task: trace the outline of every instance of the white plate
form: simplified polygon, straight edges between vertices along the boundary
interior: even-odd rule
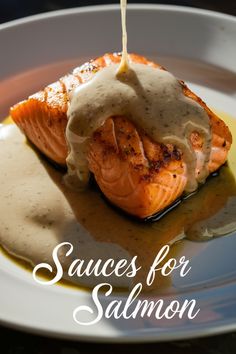
[[[206,245],[189,243],[184,251],[186,256],[194,252],[191,276],[181,281],[175,280],[176,291],[162,294],[165,300],[189,298],[196,298],[202,314],[193,321],[184,320],[161,322],[150,320],[102,320],[92,327],[80,326],[73,321],[72,314],[74,309],[81,304],[91,304],[91,296],[89,292],[76,290],[59,286],[43,287],[34,282],[30,273],[23,270],[4,256],[0,254],[0,321],[5,325],[47,335],[75,339],[95,341],[111,341],[132,342],[169,340],[207,335],[224,332],[236,329],[236,260],[235,256],[236,236],[216,239]],[[235,115],[236,85],[236,49],[235,45],[236,31],[236,20],[232,17],[207,11],[180,7],[148,5],[130,5],[128,12],[128,32],[129,51],[140,53],[156,59],[183,79],[189,82],[191,87],[213,107]],[[84,59],[100,55],[106,52],[121,50],[121,40],[120,15],[118,6],[101,6],[54,12],[11,22],[0,26],[1,55],[0,78],[0,113],[2,118],[6,115],[9,106],[64,73],[76,63],[81,63]],[[106,304],[108,299],[102,295],[102,304]],[[39,65],[41,69],[34,71]]]

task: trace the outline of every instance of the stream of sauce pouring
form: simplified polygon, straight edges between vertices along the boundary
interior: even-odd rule
[[[208,175],[208,165],[211,148],[211,130],[208,115],[202,106],[198,103],[184,95],[181,83],[170,73],[161,69],[142,64],[128,62],[126,20],[126,0],[121,0],[122,29],[123,47],[121,64],[113,64],[101,70],[88,82],[75,89],[71,96],[68,111],[68,122],[66,130],[66,136],[70,152],[67,158],[68,173],[67,182],[77,189],[82,188],[87,185],[89,178],[89,172],[87,158],[87,151],[90,137],[105,121],[108,117],[122,115],[133,121],[135,125],[141,127],[156,142],[166,144],[170,143],[180,148],[187,167],[187,182],[185,192],[192,192],[196,190],[199,183],[203,183]],[[203,138],[203,160],[201,172],[196,177],[196,155],[190,142],[190,134],[197,131]]]
[[[65,271],[64,278],[82,286],[91,287],[107,279],[88,277],[76,278],[72,279],[67,277],[66,271],[69,265],[76,258],[84,259],[86,264],[91,258],[95,260],[100,258],[105,262],[107,258],[113,257],[117,261],[122,258],[129,260],[136,255],[142,268],[133,282],[143,282],[151,263],[162,246],[166,244],[172,245],[172,253],[177,259],[185,242],[183,238],[199,241],[207,240],[232,233],[236,228],[236,185],[235,181],[236,171],[236,158],[233,153],[236,148],[236,142],[235,138],[228,160],[229,167],[223,165],[217,177],[213,177],[193,196],[183,202],[157,222],[150,224],[143,224],[134,221],[113,209],[106,203],[97,189],[90,188],[84,193],[79,193],[65,186],[63,182],[63,173],[57,170],[35,152],[30,145],[25,144],[25,138],[14,125],[0,127],[0,169],[5,172],[0,174],[0,191],[1,195],[0,212],[1,217],[0,230],[0,243],[10,254],[26,261],[33,266],[42,262],[47,262],[53,266],[52,253],[55,246],[59,243],[67,241],[72,243],[75,250],[71,256],[65,257],[65,248],[61,254],[61,261]],[[171,277],[165,278],[158,276],[150,289],[143,290],[159,291],[171,287]],[[126,288],[132,286],[131,281],[126,278],[110,277],[109,282],[115,286]],[[236,120],[225,116],[224,119],[228,125],[234,137],[236,136]],[[192,256],[196,256],[208,244],[204,242],[198,245],[195,243],[192,249]]]
[[[121,60],[117,73],[118,75],[124,73],[126,73],[129,69],[128,53],[127,48],[127,38],[126,19],[126,14],[127,4],[127,0],[120,0],[121,12],[122,33],[122,56]]]

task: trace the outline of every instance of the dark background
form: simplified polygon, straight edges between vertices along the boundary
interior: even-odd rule
[[[152,354],[156,353],[165,354],[236,354],[236,333],[233,333],[212,337],[168,343],[161,343],[130,345],[120,345],[97,344],[72,342],[45,338],[8,329],[0,326],[0,353],[5,354],[74,354],[97,353],[121,354],[126,353],[133,353],[138,354],[145,353]],[[114,3],[119,3],[119,0],[110,0],[106,1],[98,0],[43,0],[39,1],[27,0],[0,0],[0,23],[26,16],[38,13],[66,8],[81,6]],[[129,3],[160,3],[180,5],[203,8],[227,13],[232,15],[236,15],[236,0],[184,0],[180,1],[176,0],[162,1],[153,0],[145,1],[133,0],[128,0]]]
[[[3,22],[22,17],[38,13],[66,8],[81,6],[103,4],[115,3],[119,3],[119,0],[110,0],[106,1],[100,0],[43,0],[39,1],[29,0],[0,0],[0,23]],[[165,0],[160,1],[156,0],[143,1],[141,0],[128,0],[128,3],[159,3],[180,5],[204,8],[236,15],[236,0],[169,0],[165,1]]]

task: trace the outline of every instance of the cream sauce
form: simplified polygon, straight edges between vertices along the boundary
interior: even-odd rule
[[[177,207],[160,220],[152,224],[146,224],[138,223],[124,216],[106,204],[100,193],[96,189],[90,188],[84,193],[78,193],[66,187],[63,181],[63,174],[38,156],[36,152],[26,143],[24,137],[14,125],[0,127],[0,188],[1,199],[0,206],[1,221],[0,226],[0,244],[11,254],[28,262],[33,266],[42,262],[47,262],[53,266],[52,253],[55,246],[62,242],[68,241],[74,245],[74,251],[71,256],[65,257],[66,250],[62,250],[60,259],[64,269],[64,278],[80,285],[90,287],[107,279],[90,277],[74,278],[68,278],[66,271],[74,258],[84,259],[86,264],[91,258],[95,260],[100,258],[104,262],[109,258],[113,258],[117,261],[122,258],[129,260],[134,256],[138,255],[138,264],[142,266],[142,270],[132,282],[131,279],[112,277],[108,281],[115,286],[128,288],[138,281],[144,282],[148,270],[153,260],[163,245],[168,244],[172,245],[185,237],[196,240],[206,240],[233,232],[236,228],[235,214],[236,210],[236,188],[235,179],[228,167],[223,167],[218,177],[212,178],[193,196],[184,201]],[[171,278],[163,278],[157,277],[152,287],[152,291],[171,285]],[[194,244],[190,251],[188,246],[187,251],[194,256],[203,250],[207,243]],[[236,157],[230,152],[229,157],[229,165],[236,176]],[[234,119],[227,121],[234,137],[236,133],[236,124]],[[177,248],[173,248],[176,258],[186,242],[181,242]],[[231,151],[235,151],[234,144]]]
[[[201,105],[184,95],[181,83],[170,73],[161,69],[142,64],[129,64],[127,50],[126,11],[127,1],[121,0],[122,34],[123,44],[122,59],[119,65],[113,64],[101,70],[88,82],[76,88],[71,97],[67,114],[68,120],[66,131],[66,136],[70,152],[67,158],[68,173],[66,181],[76,189],[80,189],[87,185],[89,178],[89,172],[87,160],[87,154],[90,138],[97,128],[103,125],[106,119],[111,116],[122,115],[133,121],[135,125],[142,128],[155,142],[167,144],[171,142],[181,150],[187,169],[187,182],[185,192],[192,192],[198,188],[198,183],[204,183],[208,173],[208,165],[211,148],[211,133],[209,117]],[[190,143],[190,134],[196,130],[203,138],[202,167],[200,173],[196,176],[196,155]]]
[[[121,11],[121,15],[122,33],[122,56],[121,60],[117,73],[118,75],[127,72],[129,69],[128,53],[127,48],[127,39],[126,20],[126,16],[127,0],[120,0]]]
[[[171,143],[180,148],[187,166],[188,175],[187,192],[195,191],[199,182],[204,182],[208,173],[207,168],[211,147],[211,134],[208,115],[198,103],[185,96],[181,84],[173,75],[166,71],[141,64],[131,64],[128,72],[116,76],[118,65],[112,65],[99,71],[93,79],[77,88],[74,93],[68,109],[68,117],[69,121],[67,126],[66,135],[70,150],[67,160],[70,175],[78,176],[79,181],[83,184],[87,183],[89,175],[87,160],[86,156],[89,140],[94,131],[102,125],[109,116],[124,115],[147,132],[149,136],[159,143]],[[205,166],[199,175],[195,176],[196,164],[196,156],[188,139],[193,131],[198,131],[203,137],[204,142],[203,150]]]

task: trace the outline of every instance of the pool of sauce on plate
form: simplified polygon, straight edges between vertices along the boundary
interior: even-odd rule
[[[186,239],[197,241],[203,241],[231,234],[236,230],[236,185],[235,181],[236,171],[236,158],[234,153],[236,146],[236,120],[224,114],[219,114],[225,121],[232,133],[234,142],[229,153],[228,163],[220,169],[218,175],[210,178],[205,185],[200,188],[198,192],[186,199],[156,222],[150,223],[140,223],[113,209],[105,202],[97,188],[90,188],[84,193],[79,193],[68,188],[63,181],[63,173],[53,167],[27,144],[24,137],[14,125],[3,125],[0,130],[1,171],[5,171],[0,175],[1,202],[0,211],[2,221],[0,225],[0,243],[9,254],[13,255],[14,261],[19,258],[30,265],[28,269],[41,262],[47,262],[53,265],[51,256],[53,248],[59,243],[66,241],[70,242],[74,245],[75,251],[68,259],[62,251],[61,257],[62,267],[66,270],[73,259],[80,258],[85,260],[100,258],[104,260],[111,257],[117,260],[124,258],[129,260],[137,254],[139,264],[143,269],[132,282],[144,281],[147,271],[161,247],[166,244],[171,244],[171,252],[168,256],[174,255],[176,259]],[[91,287],[105,279],[92,278],[69,279],[65,276],[66,280],[83,287]],[[171,286],[171,277],[165,278],[158,277],[150,290],[165,288]],[[129,280],[112,278],[108,280],[116,287],[129,288],[134,284]],[[194,255],[196,257],[198,250],[197,246]]]
[[[32,274],[32,266],[29,262],[14,255],[10,253],[6,250],[0,244],[0,254],[11,262],[12,262],[17,266]],[[87,288],[79,287],[79,285],[74,284],[64,279],[62,279],[56,284],[66,287],[83,290],[88,290]],[[49,271],[45,270],[40,270],[37,274],[39,278],[46,281],[51,280],[53,277],[51,273]]]

